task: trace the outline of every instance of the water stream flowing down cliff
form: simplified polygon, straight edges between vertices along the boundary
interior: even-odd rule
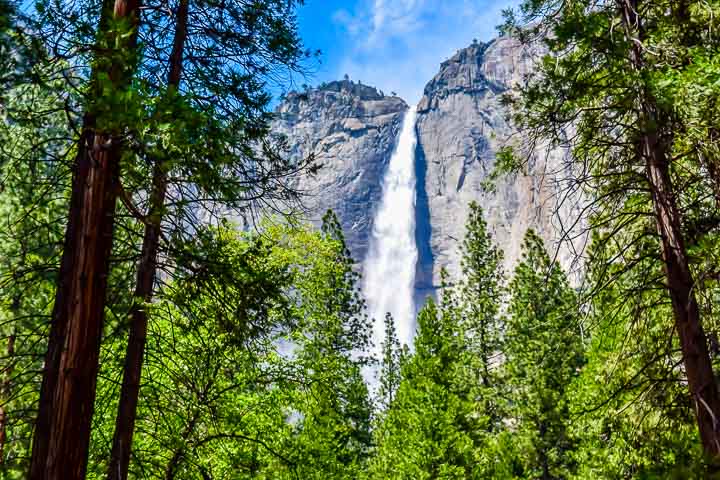
[[[414,284],[417,258],[418,254],[415,239],[415,212],[416,190],[415,165],[416,133],[415,129],[416,111],[411,107],[405,115],[397,144],[383,179],[381,200],[374,219],[372,235],[364,267],[364,291],[368,304],[369,314],[374,320],[374,339],[376,352],[380,352],[380,346],[384,338],[384,319],[387,311],[391,313],[395,321],[398,337],[401,343],[411,345],[415,328]]]

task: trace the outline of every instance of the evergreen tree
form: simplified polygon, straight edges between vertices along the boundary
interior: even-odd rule
[[[391,390],[384,385],[397,381],[392,372],[400,364],[399,386],[392,402],[385,401],[387,410],[380,414],[377,438],[378,452],[373,464],[373,474],[378,478],[435,478],[440,475],[455,478],[501,478],[505,473],[505,467],[499,461],[503,412],[503,385],[498,370],[502,350],[500,310],[503,299],[501,262],[502,254],[494,244],[487,229],[482,210],[476,203],[472,203],[462,247],[462,277],[457,287],[450,287],[447,272],[442,272],[442,301],[439,308],[432,301],[418,314],[418,329],[414,353],[400,357],[392,347],[393,325],[386,323],[386,340],[383,369],[385,373],[381,391]]]
[[[157,301],[149,306],[149,335],[134,438],[129,473],[133,477],[147,475],[165,478],[357,478],[369,451],[370,401],[360,371],[361,362],[351,353],[365,349],[362,338],[369,338],[369,326],[364,320],[362,304],[334,301],[355,295],[344,246],[336,231],[328,236],[304,226],[280,224],[265,222],[260,233],[240,233],[231,225],[201,231],[194,245],[187,245],[191,259],[159,293]],[[100,405],[95,419],[89,478],[105,477],[117,399],[117,383],[103,379],[117,377],[117,364],[104,363],[98,394],[111,405]],[[106,347],[120,355],[124,347],[121,336]]]
[[[527,41],[542,38],[550,53],[518,97],[508,96],[508,101],[519,107],[514,118],[530,138],[526,145],[566,146],[572,150],[566,170],[572,174],[571,184],[585,189],[590,201],[585,211],[592,211],[590,227],[598,233],[620,234],[620,251],[601,257],[624,264],[626,269],[644,266],[643,257],[627,257],[623,249],[654,236],[654,249],[635,250],[643,255],[651,254],[660,261],[665,298],[669,300],[686,383],[694,407],[700,439],[707,456],[718,459],[720,448],[716,419],[720,417],[720,397],[704,328],[715,323],[698,299],[717,290],[717,281],[699,281],[710,270],[703,260],[718,250],[714,169],[717,151],[712,112],[717,92],[713,78],[717,79],[715,30],[717,26],[718,5],[697,1],[602,1],[591,4],[581,1],[558,2],[532,0],[523,2],[521,23],[510,13],[506,30]],[[594,294],[615,280],[607,275],[593,290]],[[519,162],[511,161],[518,168],[533,156],[525,149]],[[709,101],[687,102],[701,91],[707,93]],[[691,253],[699,243],[704,245],[702,256]],[[651,333],[636,331],[633,338],[652,337]],[[637,288],[654,289],[655,285],[638,283]]]
[[[160,256],[172,264],[175,245],[160,239],[191,237],[203,217],[200,206],[217,215],[217,207],[246,210],[272,198],[291,202],[296,196],[285,182],[286,177],[306,168],[307,162],[289,162],[282,156],[283,142],[268,142],[267,80],[279,78],[280,68],[299,69],[301,60],[307,57],[297,35],[293,10],[298,3],[281,1],[213,3],[181,1],[162,7],[118,0],[99,4],[38,1],[35,10],[28,8],[22,26],[38,35],[45,56],[30,77],[63,104],[50,111],[65,114],[65,125],[47,142],[33,145],[43,158],[73,164],[74,182],[68,208],[62,266],[58,279],[33,444],[31,479],[46,475],[83,475],[89,435],[105,315],[112,310],[117,291],[109,286],[116,251],[135,256],[138,270],[126,366],[127,376],[121,396],[110,474],[125,478],[142,362],[145,337],[144,305],[152,301]],[[116,227],[129,216],[147,229],[145,242],[137,239],[137,227]],[[15,114],[14,121],[29,122],[32,112],[24,117]],[[16,159],[29,159],[28,152],[17,152]],[[187,32],[195,28],[198,32],[186,43]]]
[[[112,14],[108,5],[102,5],[97,30],[96,55],[92,62],[90,86],[86,95],[86,108],[81,134],[77,143],[72,192],[46,356],[33,444],[29,478],[33,480],[52,478],[84,478],[86,470],[106,296],[114,232],[115,206],[120,186],[120,164],[123,153],[123,132],[127,126],[127,118],[116,118],[125,110],[130,83],[136,68],[135,60],[140,9],[140,2],[135,0],[116,0]]]
[[[295,192],[284,184],[284,177],[303,169],[304,161],[294,165],[281,157],[282,147],[271,146],[267,141],[269,116],[265,110],[269,99],[264,89],[264,83],[271,70],[280,66],[299,68],[299,62],[305,55],[296,32],[295,19],[290,14],[296,3],[270,0],[248,4],[233,2],[218,4],[180,0],[171,27],[173,32],[172,49],[160,47],[166,56],[167,78],[164,84],[152,83],[149,87],[157,97],[149,99],[155,103],[152,115],[143,121],[146,129],[136,134],[137,141],[145,145],[143,162],[126,176],[141,179],[136,188],[148,190],[148,199],[132,209],[145,228],[138,265],[134,296],[138,299],[129,312],[130,329],[112,451],[108,474],[111,480],[126,479],[128,467],[148,323],[144,305],[152,301],[158,270],[157,262],[162,253],[172,254],[176,247],[162,243],[163,232],[171,229],[178,239],[189,235],[199,223],[197,217],[204,204],[220,203],[226,209],[250,209],[258,202],[270,202],[275,197],[291,200]],[[209,17],[213,19],[212,32],[188,40],[188,29],[197,24],[207,24]],[[150,30],[163,25],[163,20],[150,16],[146,21]],[[213,91],[213,106],[208,105],[201,91]],[[214,51],[208,57],[204,41],[212,43]],[[214,212],[208,215],[212,222],[218,220]],[[133,198],[124,200],[131,204],[139,199]]]
[[[586,366],[571,391],[571,416],[574,420],[573,430],[579,441],[577,478],[703,478],[701,446],[697,440],[692,409],[677,356],[677,346],[671,341],[673,325],[666,322],[673,312],[664,291],[662,265],[651,253],[655,247],[652,236],[640,242],[624,242],[622,237],[633,238],[633,233],[625,232],[608,239],[609,234],[595,236],[588,252],[592,260],[587,274],[590,286],[605,283],[609,277],[614,281],[590,297],[585,334],[589,339]],[[643,258],[630,269],[628,264],[608,261],[605,255],[615,256],[622,251],[630,258]]]
[[[515,270],[511,284],[505,347],[506,358],[504,364],[509,395],[510,431],[518,456],[514,462],[515,474],[522,478],[555,479],[569,478],[575,469],[573,454],[576,441],[571,437],[568,390],[584,363],[575,295],[560,267],[549,259],[542,240],[533,231],[528,231],[523,244],[522,260]]]
[[[431,299],[417,316],[417,334],[414,345],[415,351],[403,361],[401,372],[402,378],[393,402],[387,411],[382,414],[376,435],[377,451],[371,467],[372,478],[422,479],[439,478],[481,478],[475,459],[478,447],[478,432],[481,428],[475,410],[474,394],[475,388],[471,366],[471,354],[454,305],[453,292],[447,287],[443,292],[443,303],[439,309]]]
[[[0,336],[10,352],[6,356],[2,353],[5,397],[0,403],[6,414],[8,447],[5,451],[8,468],[0,469],[0,478],[26,478],[44,356],[47,346],[47,334],[53,302],[54,284],[58,279],[63,233],[66,222],[71,171],[67,156],[73,149],[73,139],[67,132],[67,107],[77,102],[77,95],[71,93],[63,98],[56,95],[57,91],[73,91],[67,79],[53,78],[43,59],[32,71],[42,80],[19,84],[4,93],[3,122],[0,126],[0,174],[3,180],[0,195],[0,210],[2,214],[0,245],[3,260],[0,264],[0,291],[3,300],[0,304]],[[108,314],[107,334],[118,328],[113,320],[128,304],[129,273],[131,268],[133,224],[122,214],[117,222],[121,226],[110,264]]]
[[[306,388],[293,406],[301,418],[293,427],[294,436],[290,445],[293,452],[290,458],[297,467],[296,474],[303,478],[321,479],[325,478],[354,479],[362,472],[370,452],[371,438],[370,428],[371,406],[367,387],[360,372],[370,359],[362,355],[369,351],[372,328],[358,284],[359,275],[355,269],[355,264],[346,245],[338,218],[329,210],[323,218],[321,237],[331,248],[328,255],[314,272],[303,276],[303,280],[295,284],[306,300],[296,317],[302,319],[298,329],[291,338],[298,346],[297,361],[306,373]],[[302,253],[305,248],[297,248],[298,253]]]
[[[503,327],[500,316],[500,311],[504,298],[502,264],[503,254],[494,243],[487,229],[482,210],[476,202],[471,202],[469,215],[466,224],[466,233],[462,245],[462,254],[461,261],[462,275],[459,292],[459,305],[467,337],[473,356],[473,364],[476,368],[480,387],[478,394],[478,410],[488,418],[488,431],[497,428],[501,417],[499,398],[502,390],[501,381],[496,372],[502,350],[501,334]]]
[[[380,383],[378,394],[380,405],[383,409],[387,409],[392,405],[401,380],[402,351],[395,325],[392,315],[388,312],[386,315],[384,323],[385,331],[385,337],[381,346],[382,350],[381,368],[380,375]]]

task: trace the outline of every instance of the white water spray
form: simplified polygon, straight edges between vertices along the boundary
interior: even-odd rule
[[[416,110],[412,107],[406,112],[396,148],[392,156],[383,180],[381,202],[375,217],[372,235],[364,268],[364,291],[368,304],[370,317],[375,319],[374,330],[375,349],[378,354],[384,337],[384,320],[386,312],[391,312],[395,321],[398,337],[401,343],[412,346],[415,326],[414,285],[416,265],[418,255],[415,237],[415,213],[416,191],[415,164],[416,134],[415,130]]]

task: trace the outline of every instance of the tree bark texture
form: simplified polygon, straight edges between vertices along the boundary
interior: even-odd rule
[[[111,480],[126,480],[128,474],[134,428],[136,420],[142,370],[147,335],[148,317],[146,305],[152,301],[153,291],[157,270],[157,260],[160,241],[162,220],[168,181],[167,176],[167,162],[160,157],[155,159],[149,209],[145,227],[141,256],[138,266],[136,285],[134,295],[136,300],[130,311],[130,331],[124,366],[123,378],[107,478]],[[168,82],[168,93],[174,96],[179,85],[182,72],[183,53],[187,34],[187,24],[189,0],[181,0],[178,7],[173,48],[170,59]]]
[[[639,152],[645,163],[646,176],[650,186],[656,226],[661,240],[661,251],[665,275],[670,297],[690,393],[693,400],[700,437],[705,454],[714,461],[720,460],[720,436],[718,430],[720,418],[720,397],[713,372],[705,334],[694,289],[695,285],[681,228],[682,216],[677,204],[671,177],[668,150],[670,142],[659,134],[662,124],[662,119],[655,100],[647,89],[640,89],[637,98],[640,131],[638,137]],[[639,13],[641,0],[617,0],[628,38],[632,45],[629,59],[633,68],[639,71],[644,68],[643,49],[643,25]]]
[[[122,148],[117,132],[102,132],[97,129],[97,120],[92,113],[86,113],[74,167],[70,206],[42,381],[38,413],[34,434],[29,476],[29,480],[81,480],[85,476],[96,385],[110,258],[114,229],[115,206],[119,188],[119,170]],[[117,19],[128,19],[132,32],[117,39],[117,49],[122,53],[134,53],[139,23],[139,0],[115,0],[113,16]],[[130,69],[116,62],[105,70],[114,89],[123,89],[129,83]],[[103,35],[107,19],[104,13],[101,17],[98,34]],[[96,79],[100,72],[96,69],[90,78]],[[89,98],[91,104],[97,99]]]

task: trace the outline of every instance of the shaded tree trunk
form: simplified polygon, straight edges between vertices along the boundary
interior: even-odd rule
[[[141,256],[138,269],[134,295],[136,300],[130,311],[130,330],[124,366],[123,378],[107,479],[112,480],[126,480],[128,473],[133,436],[137,413],[141,376],[146,343],[148,320],[146,304],[152,301],[153,291],[157,270],[157,261],[161,232],[161,226],[168,182],[167,173],[167,162],[162,158],[156,158],[154,166],[152,188],[148,215],[146,221]],[[175,36],[171,55],[168,82],[168,94],[174,96],[179,85],[182,72],[183,53],[187,34],[187,23],[189,0],[181,0],[177,12]]]
[[[181,445],[176,448],[165,469],[165,480],[174,480],[175,476],[187,449],[187,445]],[[194,433],[195,427],[200,415],[199,411],[196,411],[188,424],[182,433],[182,438],[186,439],[187,438]]]
[[[697,422],[703,449],[707,456],[716,461],[720,459],[720,436],[718,430],[720,415],[720,397],[714,376],[706,338],[701,321],[699,308],[694,291],[695,284],[690,267],[684,239],[681,232],[682,218],[676,202],[670,171],[668,152],[670,142],[659,134],[662,122],[655,100],[645,88],[640,90],[638,101],[640,131],[638,137],[639,153],[644,160],[647,179],[650,185],[656,226],[661,239],[661,251],[665,275],[673,309],[675,325],[679,338],[689,390],[694,403]],[[632,67],[639,71],[644,68],[642,44],[643,38],[642,20],[639,16],[639,0],[617,0],[628,38],[632,45],[629,58]],[[632,41],[635,33],[638,41]]]
[[[34,435],[29,480],[73,480],[85,477],[96,384],[110,258],[114,228],[115,206],[119,188],[119,169],[122,147],[116,132],[101,132],[97,130],[97,120],[91,110],[85,115],[75,163],[68,219],[53,312]],[[115,0],[113,15],[117,19],[128,19],[132,34],[115,37],[116,50],[110,53],[132,54],[135,48],[139,18],[139,0]],[[98,61],[91,78],[97,84],[101,67],[115,89],[123,89],[128,83],[133,70],[115,59],[114,63]],[[98,36],[106,35],[107,14],[104,9],[100,22]],[[89,98],[91,105],[103,99]],[[102,90],[96,87],[91,96]]]
[[[699,307],[693,289],[695,285],[681,231],[681,217],[674,198],[669,170],[669,164],[663,148],[659,145],[657,136],[652,134],[643,135],[641,142],[646,161],[646,171],[651,186],[656,223],[662,242],[662,256],[667,284],[670,293],[676,328],[679,337],[690,393],[694,402],[699,431],[705,453],[715,459],[720,459],[720,436],[718,431],[720,415],[720,397],[714,376],[706,338],[701,321]]]
[[[69,220],[61,265],[61,273],[56,295],[33,443],[30,479],[84,479],[95,393],[96,379],[112,237],[120,152],[116,146],[104,146],[112,141],[109,137],[98,135],[86,128],[76,163]]]
[[[5,404],[9,399],[10,395],[11,381],[14,364],[13,356],[15,355],[15,343],[16,337],[14,329],[8,337],[6,353],[8,359],[7,366],[2,373],[2,383],[0,383],[0,467],[4,464],[5,446],[7,443],[7,412]]]

